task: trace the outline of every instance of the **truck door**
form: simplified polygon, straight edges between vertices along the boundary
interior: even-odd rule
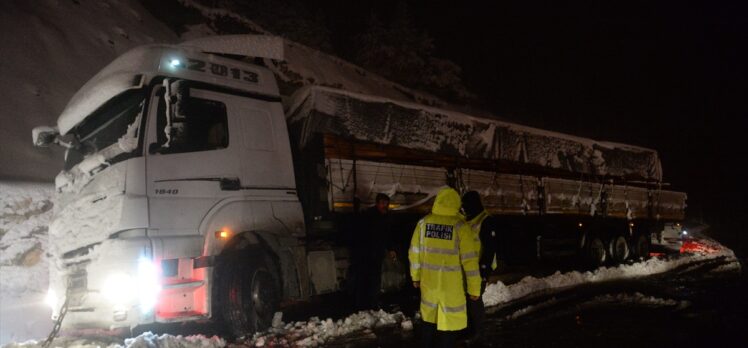
[[[151,228],[172,231],[167,234],[188,235],[195,235],[201,219],[220,195],[221,178],[235,177],[240,169],[232,158],[237,152],[231,145],[229,131],[232,121],[225,100],[221,100],[219,94],[196,90],[191,92],[190,97],[173,95],[170,101],[165,99],[166,89],[159,85],[153,92],[149,112],[146,163],[146,175],[151,223]],[[177,97],[185,100],[176,101]]]
[[[146,168],[152,228],[175,230],[174,234],[194,234],[208,210],[225,197],[251,194],[254,189],[265,191],[295,189],[288,135],[280,103],[210,90],[205,86],[195,87],[183,81],[170,84],[170,92],[161,86],[154,89],[150,111]],[[166,93],[171,96],[169,101],[164,97]]]

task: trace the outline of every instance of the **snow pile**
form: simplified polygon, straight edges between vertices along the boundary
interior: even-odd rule
[[[0,343],[39,337],[48,333],[51,328],[50,311],[43,302],[48,286],[48,227],[52,214],[53,204],[51,198],[55,188],[49,184],[17,183],[0,182]]]
[[[639,292],[635,292],[634,294],[623,293],[615,294],[609,294],[598,296],[592,299],[593,304],[605,303],[624,304],[637,304],[651,306],[675,306],[680,304],[682,302],[671,299],[666,299],[645,295]]]
[[[123,346],[117,346],[114,348],[156,348],[160,347],[169,348],[220,348],[226,346],[226,340],[215,336],[209,338],[201,335],[184,336],[175,336],[164,334],[159,336],[150,332],[146,332],[137,337],[126,339]]]
[[[161,335],[157,335],[150,332],[146,332],[136,337],[125,339],[123,344],[119,344],[110,339],[63,338],[58,338],[53,342],[52,347],[81,348],[99,348],[103,347],[112,348],[219,348],[226,347],[227,344],[225,340],[216,336],[208,337],[202,335],[180,336],[176,336],[165,334]],[[41,347],[41,341],[32,341],[21,343],[9,344],[3,348],[34,348]]]
[[[537,292],[566,288],[581,284],[633,278],[663,273],[691,263],[724,257],[726,258],[725,264],[739,264],[733,252],[727,248],[721,247],[721,251],[707,254],[690,254],[670,259],[664,258],[652,258],[648,260],[628,265],[622,265],[615,267],[602,267],[590,272],[582,272],[574,271],[565,273],[557,272],[549,277],[537,278],[529,276],[514,284],[507,286],[500,282],[488,285],[482,299],[486,306],[493,306],[509,302]]]
[[[276,346],[284,346],[315,347],[320,346],[331,339],[356,332],[379,327],[395,325],[399,323],[404,330],[412,329],[412,322],[400,312],[390,313],[380,310],[378,311],[363,311],[355,313],[345,318],[334,321],[329,318],[324,320],[314,317],[307,321],[292,322],[284,325],[277,316],[274,320],[274,327],[266,332],[256,334],[245,343],[255,347]]]

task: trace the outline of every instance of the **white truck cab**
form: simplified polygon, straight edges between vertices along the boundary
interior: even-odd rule
[[[265,327],[281,299],[303,299],[310,295],[305,265],[306,253],[299,241],[305,234],[303,214],[296,191],[292,158],[283,109],[273,73],[265,68],[178,46],[153,45],[136,48],[116,59],[77,92],[58,119],[56,127],[41,127],[34,130],[34,143],[43,146],[53,142],[67,147],[64,170],[56,177],[57,202],[50,234],[54,257],[48,301],[57,317],[64,302],[66,313],[63,328],[130,328],[143,324],[192,320],[213,317],[217,290],[227,307],[222,316],[244,330]],[[248,285],[230,275],[230,269],[254,272]],[[219,276],[214,270],[219,262],[236,263]],[[257,253],[230,253],[225,250],[257,248]],[[224,251],[226,261],[215,258]]]

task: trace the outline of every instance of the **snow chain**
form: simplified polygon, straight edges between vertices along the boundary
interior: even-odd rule
[[[56,337],[57,337],[61,328],[61,325],[67,312],[68,308],[68,301],[70,293],[69,288],[70,290],[69,284],[66,288],[66,293],[64,302],[60,310],[58,317],[55,321],[52,330],[46,339],[41,346],[43,348],[48,348]]]

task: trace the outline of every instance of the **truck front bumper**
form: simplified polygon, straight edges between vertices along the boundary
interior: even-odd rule
[[[67,300],[67,312],[63,322],[63,329],[113,329],[126,327],[131,328],[138,325],[152,323],[155,319],[155,309],[161,290],[159,265],[154,261],[150,239],[146,237],[129,239],[110,239],[86,249],[77,251],[75,256],[59,259],[50,272],[50,287],[47,300],[53,310],[53,320],[58,317],[61,306]]]

